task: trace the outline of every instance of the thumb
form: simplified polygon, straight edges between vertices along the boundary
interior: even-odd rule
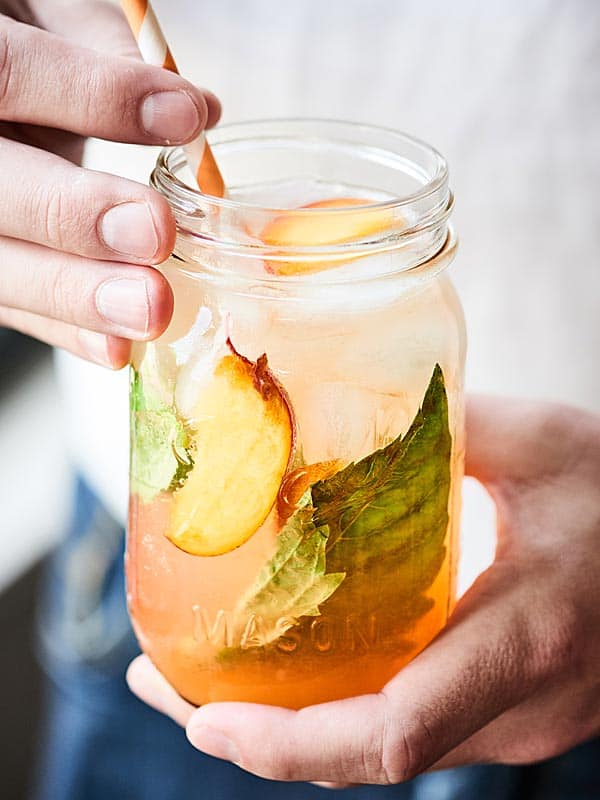
[[[497,570],[490,570],[463,601],[449,628],[387,684],[382,692],[304,708],[298,711],[261,705],[238,703],[212,703],[195,710],[186,725],[189,742],[205,753],[234,762],[246,770],[262,777],[280,780],[317,781],[368,784],[395,784],[416,776],[453,750],[455,763],[461,763],[458,747],[500,714],[522,700],[544,678],[546,665],[540,658],[523,658],[530,650],[539,651],[523,612],[524,594]],[[483,759],[490,755],[469,745],[469,758],[475,753]]]

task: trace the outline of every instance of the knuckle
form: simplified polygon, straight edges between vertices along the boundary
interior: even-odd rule
[[[89,131],[97,129],[99,123],[103,125],[106,120],[114,120],[118,113],[115,109],[119,94],[111,79],[111,72],[107,67],[107,58],[95,53],[76,50],[70,56],[77,59],[77,70],[73,76],[69,59],[61,59],[57,67],[61,74],[61,94],[65,103],[76,103],[72,111],[76,116],[78,128]]]
[[[90,127],[98,124],[99,119],[105,123],[118,121],[123,129],[135,123],[137,116],[137,104],[139,75],[134,68],[125,66],[115,69],[109,64],[107,59],[96,58],[89,66],[85,80],[86,84],[81,107],[81,113],[86,125]],[[106,103],[107,98],[110,102]]]
[[[77,180],[71,180],[70,185],[43,184],[36,188],[36,192],[31,201],[31,212],[40,222],[45,244],[62,251],[73,252],[94,248],[99,243],[94,221],[90,212],[90,206],[93,202],[84,186]]]
[[[108,97],[117,99],[119,95],[115,92],[113,93],[102,63],[97,60],[90,60],[82,77],[83,85],[78,111],[81,116],[83,124],[89,128],[95,125],[98,121],[99,112],[107,116],[111,114],[111,106],[102,102]],[[103,111],[100,112],[100,106],[104,106]]]
[[[65,265],[61,265],[50,271],[43,289],[45,312],[48,316],[68,322],[73,322],[73,310],[79,306],[74,300],[82,295],[78,289],[73,269]]]
[[[434,751],[435,741],[431,728],[427,722],[425,713],[417,713],[409,723],[402,723],[395,722],[384,725],[379,750],[380,756],[377,768],[380,783],[391,784],[403,783],[421,774],[435,759],[433,755]]]
[[[68,301],[66,286],[68,282],[65,275],[65,268],[60,267],[48,275],[44,289],[44,295],[46,299],[46,311],[52,318],[60,318],[62,315],[62,310]]]
[[[571,656],[571,636],[569,625],[561,615],[552,613],[552,608],[538,603],[535,615],[531,611],[531,602],[527,606],[520,592],[518,596],[519,605],[505,621],[505,629],[480,653],[479,662],[495,691],[490,690],[490,700],[501,706],[507,703],[523,700],[547,681],[556,677],[560,670],[562,662]]]
[[[50,191],[41,192],[39,198],[40,210],[39,208],[40,216],[44,223],[46,242],[50,245],[62,250],[67,239],[68,215],[62,191]]]
[[[44,233],[47,244],[59,250],[68,250],[68,244],[72,237],[73,232],[79,230],[79,215],[76,209],[78,204],[69,202],[62,190],[54,190],[50,186],[46,191],[42,191],[38,199],[39,205],[39,214],[44,226]]]
[[[138,66],[136,65],[119,71],[111,71],[107,78],[111,96],[116,98],[119,117],[123,125],[137,130],[139,126],[139,111],[140,93],[144,85]]]

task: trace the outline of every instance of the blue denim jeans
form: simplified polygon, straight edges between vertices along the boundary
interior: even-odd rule
[[[561,757],[531,767],[477,766],[428,774],[400,786],[351,788],[336,794],[308,784],[265,781],[194,750],[174,723],[145,706],[128,691],[123,676],[128,662],[139,652],[126,612],[123,569],[123,531],[81,480],[77,481],[75,511],[67,537],[52,559],[39,612],[39,636],[41,660],[48,676],[48,703],[35,800],[268,800],[316,800],[340,796],[346,800],[572,800],[599,800],[600,788],[597,766],[600,762],[600,742],[591,742]]]

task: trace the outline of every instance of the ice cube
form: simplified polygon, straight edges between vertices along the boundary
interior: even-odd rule
[[[212,312],[207,306],[201,306],[192,325],[186,334],[179,339],[172,342],[170,345],[171,350],[175,353],[176,362],[178,366],[184,364],[190,359],[197,349],[200,338],[204,336],[208,330],[212,322]]]
[[[226,324],[221,324],[217,329],[214,325],[204,331],[203,335],[195,337],[193,349],[187,360],[181,367],[178,373],[175,390],[175,399],[177,407],[182,414],[189,418],[193,418],[196,404],[200,393],[211,382],[217,362],[228,352],[226,345],[227,335]]]
[[[290,392],[298,426],[299,440],[305,462],[309,464],[337,459],[348,462],[358,460],[388,443],[408,428],[410,421],[405,401],[402,397],[380,394],[349,383],[340,382],[306,385]]]

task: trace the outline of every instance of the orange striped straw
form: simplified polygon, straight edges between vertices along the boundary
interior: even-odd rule
[[[178,74],[178,69],[157,18],[148,0],[121,0],[122,6],[145,63],[165,68]],[[222,198],[226,192],[223,179],[203,132],[198,138],[184,147],[188,161],[195,175],[199,187],[204,193]]]

